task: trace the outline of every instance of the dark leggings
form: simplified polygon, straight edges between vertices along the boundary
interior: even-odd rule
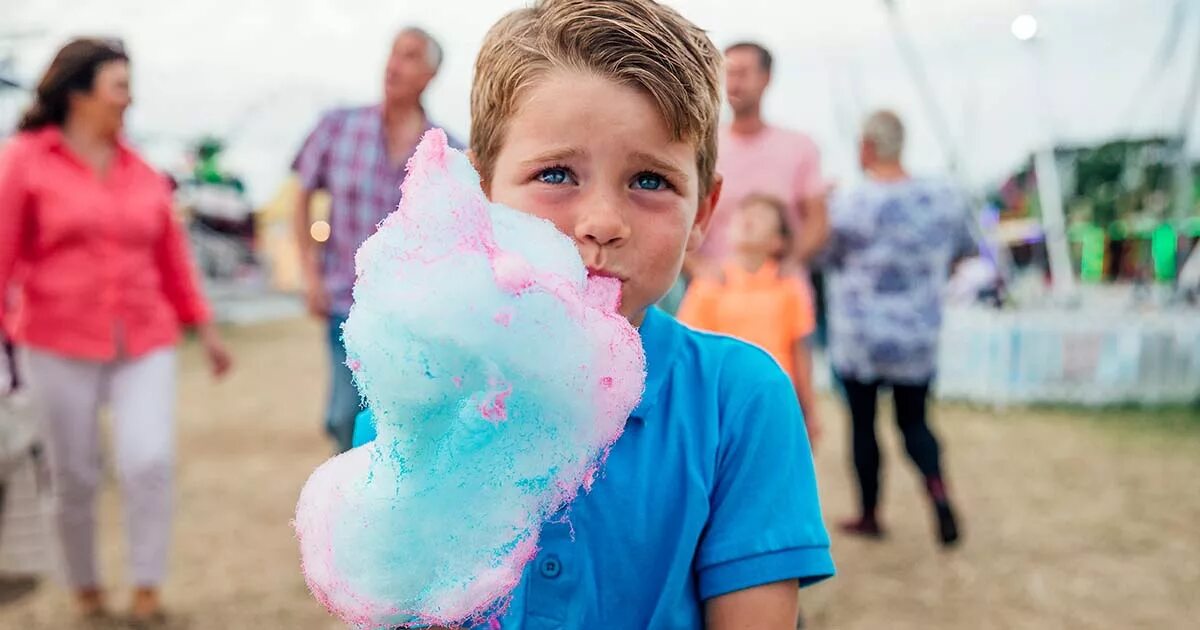
[[[881,456],[875,430],[877,400],[879,387],[889,384],[878,382],[864,382],[842,375],[842,380],[851,415],[853,459],[860,485],[863,517],[873,518],[878,504]],[[939,446],[926,421],[929,383],[915,385],[891,384],[897,423],[904,439],[907,452],[928,483],[932,481],[940,482],[941,476]]]

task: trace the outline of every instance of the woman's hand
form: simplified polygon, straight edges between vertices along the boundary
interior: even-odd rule
[[[205,350],[212,374],[215,378],[220,379],[231,369],[233,362],[232,356],[224,345],[216,328],[213,324],[207,323],[199,326],[197,330],[200,340]]]

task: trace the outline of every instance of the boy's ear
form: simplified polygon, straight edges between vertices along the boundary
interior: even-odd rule
[[[723,176],[719,173],[715,173],[712,185],[708,193],[700,199],[695,219],[689,235],[686,247],[686,252],[694,252],[701,246],[706,235],[723,187]]]

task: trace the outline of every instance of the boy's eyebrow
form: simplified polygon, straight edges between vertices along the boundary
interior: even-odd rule
[[[665,175],[674,180],[681,183],[689,181],[686,173],[682,170],[670,162],[657,156],[644,152],[636,152],[631,155],[634,159],[648,164],[656,170],[660,171]]]
[[[577,157],[583,153],[578,148],[570,147],[564,148],[554,149],[535,156],[522,162],[523,167],[533,167],[541,164],[566,161]]]

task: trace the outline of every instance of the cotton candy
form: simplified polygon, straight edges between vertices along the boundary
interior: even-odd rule
[[[406,624],[460,624],[477,622],[503,609],[527,562],[537,552],[539,527],[591,484],[644,389],[645,361],[637,331],[619,314],[620,280],[589,276],[571,240],[546,221],[488,201],[466,156],[448,147],[442,130],[426,133],[409,164],[402,203],[357,252],[354,304],[344,330],[349,367],[377,422],[377,440],[326,461],[313,473],[300,494],[295,521],[305,578],[314,596],[343,621],[358,628],[383,628]]]

